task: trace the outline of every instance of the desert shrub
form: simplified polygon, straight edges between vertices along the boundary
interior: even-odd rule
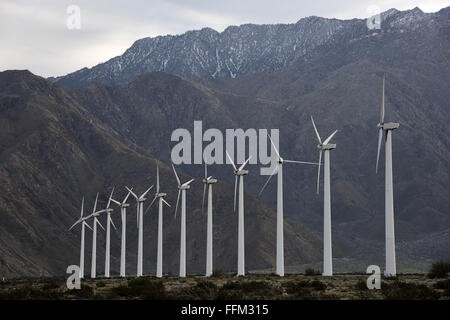
[[[57,292],[53,291],[44,291],[37,288],[31,286],[27,284],[21,287],[12,289],[2,293],[0,293],[0,300],[37,300],[60,299],[61,295]]]
[[[324,291],[326,288],[327,287],[326,284],[318,280],[313,280],[310,284],[311,287],[315,289],[313,290],[320,291]]]
[[[381,290],[386,299],[397,300],[417,300],[434,299],[438,299],[440,295],[436,292],[424,285],[420,285],[416,284],[397,281],[393,283],[387,283],[383,284]]]
[[[446,278],[450,272],[450,262],[439,261],[433,263],[428,274],[429,279],[430,278]]]
[[[304,288],[308,288],[309,286],[309,281],[288,281],[290,282],[286,282],[282,285],[285,289],[288,294],[295,294],[301,292]]]
[[[450,287],[450,279],[445,279],[447,280],[442,280],[437,282],[434,284],[434,288],[439,289],[449,289]]]
[[[164,300],[167,296],[164,284],[160,281],[151,281],[151,279],[143,278],[134,278],[136,279],[129,280],[127,286],[124,285],[116,287],[111,290],[111,294],[122,297],[138,297],[142,298],[146,300]]]
[[[260,296],[268,297],[281,294],[281,289],[277,287],[272,285],[269,281],[229,281],[221,287],[218,294],[223,295],[225,291],[229,293],[227,294],[234,293],[238,296],[247,296],[251,297]]]
[[[356,289],[361,291],[368,290],[367,286],[367,282],[361,279],[359,279],[357,283],[356,282],[355,287]]]
[[[450,296],[450,279],[445,279],[447,280],[442,280],[437,282],[434,284],[434,288],[439,289],[443,289],[444,291],[443,295],[444,294],[446,296]]]
[[[313,276],[320,275],[320,271],[316,270],[315,270],[312,268],[308,268],[306,269],[304,274],[307,276]]]
[[[177,292],[175,298],[185,300],[208,300],[215,299],[218,291],[216,284],[211,281],[204,280],[199,282],[195,285],[190,287],[184,288]]]
[[[85,285],[81,285],[81,288],[79,289],[74,289],[66,291],[67,293],[68,294],[73,295],[80,298],[85,299],[92,299],[95,297],[94,290],[91,286]]]
[[[61,285],[61,281],[57,279],[53,279],[49,281],[48,281],[43,285],[41,289],[44,290],[50,290],[59,289]]]
[[[221,277],[225,276],[225,272],[223,270],[217,269],[215,270],[214,270],[212,275],[210,276],[215,277]]]

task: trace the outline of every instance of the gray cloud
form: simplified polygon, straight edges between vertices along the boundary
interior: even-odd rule
[[[424,0],[420,1],[406,0],[343,0],[339,1],[323,0],[308,1],[292,0],[279,1],[257,0],[231,0],[225,1],[191,0],[137,0],[133,1],[117,0],[1,0],[0,5],[0,70],[13,69],[28,69],[34,73],[44,76],[62,75],[84,67],[89,67],[121,54],[136,40],[144,37],[171,34],[179,34],[189,30],[202,28],[207,26],[220,31],[231,25],[237,25],[245,23],[293,23],[304,17],[313,15],[339,19],[364,18],[368,16],[367,8],[372,5],[377,5],[383,11],[393,7],[403,10],[419,6],[423,11],[432,12],[448,5],[448,0]],[[67,8],[71,4],[81,7],[81,30],[68,30],[66,26]]]

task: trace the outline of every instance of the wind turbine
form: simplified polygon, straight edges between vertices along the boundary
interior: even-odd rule
[[[135,198],[137,202],[137,216],[138,238],[138,249],[137,270],[137,277],[139,277],[143,275],[143,204],[146,199],[145,197],[148,192],[152,189],[153,185],[152,184],[139,198],[130,188],[126,187],[126,188]]]
[[[122,202],[117,201],[112,198],[110,198],[110,200],[120,206],[121,210],[121,219],[122,223],[121,238],[121,254],[120,271],[120,275],[121,277],[125,277],[126,262],[126,211],[129,206],[129,205],[126,201],[131,193],[130,190]]]
[[[178,187],[178,192],[176,205],[175,212],[175,219],[176,217],[177,211],[180,194],[181,192],[182,197],[181,216],[181,220],[180,253],[180,268],[179,277],[186,277],[186,190],[190,188],[190,184],[196,179],[192,179],[182,184],[181,183],[174,166],[172,163],[172,167],[177,181]]]
[[[386,123],[384,122],[385,112],[385,76],[383,76],[383,82],[382,101],[380,122],[377,126],[379,129],[378,148],[377,152],[376,173],[378,172],[378,165],[381,147],[382,136],[384,130],[385,136],[385,248],[386,252],[385,273],[386,276],[396,276],[395,236],[394,229],[394,211],[393,188],[392,157],[392,131],[399,127],[399,123],[390,122]]]
[[[235,180],[234,197],[234,212],[236,208],[236,194],[238,178],[239,176],[239,197],[238,220],[238,276],[245,275],[245,261],[244,224],[244,192],[243,177],[248,174],[248,170],[243,170],[248,163],[251,158],[251,155],[238,169],[226,150],[226,154],[230,162],[234,169]]]
[[[320,169],[322,157],[322,151],[324,154],[324,226],[324,231],[323,242],[324,246],[323,253],[323,276],[333,276],[332,259],[332,251],[331,228],[331,205],[330,182],[330,150],[336,149],[336,145],[329,143],[334,136],[339,130],[335,130],[323,143],[315,124],[312,115],[311,119],[318,142],[319,154],[319,163],[317,179],[317,194],[319,194],[320,178]]]
[[[205,162],[205,177],[203,180],[204,185],[202,203],[202,215],[204,208],[204,202],[206,193],[206,189],[208,189],[207,215],[207,239],[206,270],[206,276],[208,277],[212,275],[213,271],[213,248],[212,217],[212,188],[213,184],[217,183],[217,179],[212,178],[212,176],[208,177],[207,172],[207,165]]]
[[[278,157],[278,163],[275,169],[269,177],[266,182],[263,186],[259,194],[261,195],[273,175],[277,172],[277,225],[276,229],[277,231],[276,254],[276,274],[280,276],[284,276],[284,246],[283,223],[283,176],[282,172],[283,168],[283,163],[291,163],[302,164],[317,165],[317,163],[300,161],[291,160],[283,159],[280,155],[278,150],[271,138],[269,134],[268,136],[271,143]]]
[[[84,259],[85,239],[85,227],[87,227],[92,230],[92,228],[85,222],[89,218],[87,217],[83,217],[84,205],[84,197],[82,198],[81,211],[80,217],[69,229],[69,231],[73,228],[78,224],[81,223],[81,236],[80,257],[80,272],[80,278],[84,278]]]
[[[163,247],[162,243],[163,239],[163,203],[170,207],[170,204],[163,198],[168,194],[160,192],[159,173],[159,167],[157,164],[157,183],[155,196],[149,207],[147,208],[146,212],[148,211],[157,198],[158,200],[158,229],[157,252],[157,267],[156,276],[160,278],[162,277],[163,261]]]
[[[105,230],[97,218],[100,214],[101,213],[106,211],[104,210],[96,211],[96,207],[98,199],[98,194],[97,192],[96,199],[94,205],[93,211],[92,212],[87,218],[93,217],[93,224],[92,228],[93,228],[92,248],[91,269],[91,278],[96,278],[96,248],[97,228],[97,224],[104,230]]]
[[[105,277],[108,278],[110,277],[110,224],[111,226],[111,223],[115,230],[117,230],[111,218],[111,214],[113,211],[113,209],[109,208],[114,190],[114,188],[113,188],[110,195],[105,212],[107,213],[106,228],[106,238],[105,259]]]

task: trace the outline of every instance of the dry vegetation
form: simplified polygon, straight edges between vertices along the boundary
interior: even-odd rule
[[[271,274],[253,274],[243,277],[217,272],[213,277],[207,278],[200,276],[190,276],[184,279],[169,276],[159,279],[152,277],[133,278],[89,279],[82,280],[82,290],[67,290],[64,279],[19,280],[0,282],[0,299],[12,299],[16,300],[27,299],[141,299],[215,300],[272,299],[379,299],[450,299],[450,278],[430,278],[422,274],[399,275],[395,278],[382,278],[382,290],[368,290],[366,286],[367,275],[348,274],[329,277],[324,277],[316,275],[289,274],[282,278]]]

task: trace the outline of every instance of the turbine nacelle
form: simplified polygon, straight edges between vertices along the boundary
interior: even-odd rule
[[[236,176],[239,176],[246,175],[250,172],[247,170],[235,170],[234,172]]]
[[[389,122],[387,123],[379,123],[377,126],[377,128],[385,130],[394,130],[398,128],[399,127],[399,123]]]
[[[317,148],[323,151],[326,150],[331,150],[336,148],[336,144],[320,144],[316,147],[319,147]]]

